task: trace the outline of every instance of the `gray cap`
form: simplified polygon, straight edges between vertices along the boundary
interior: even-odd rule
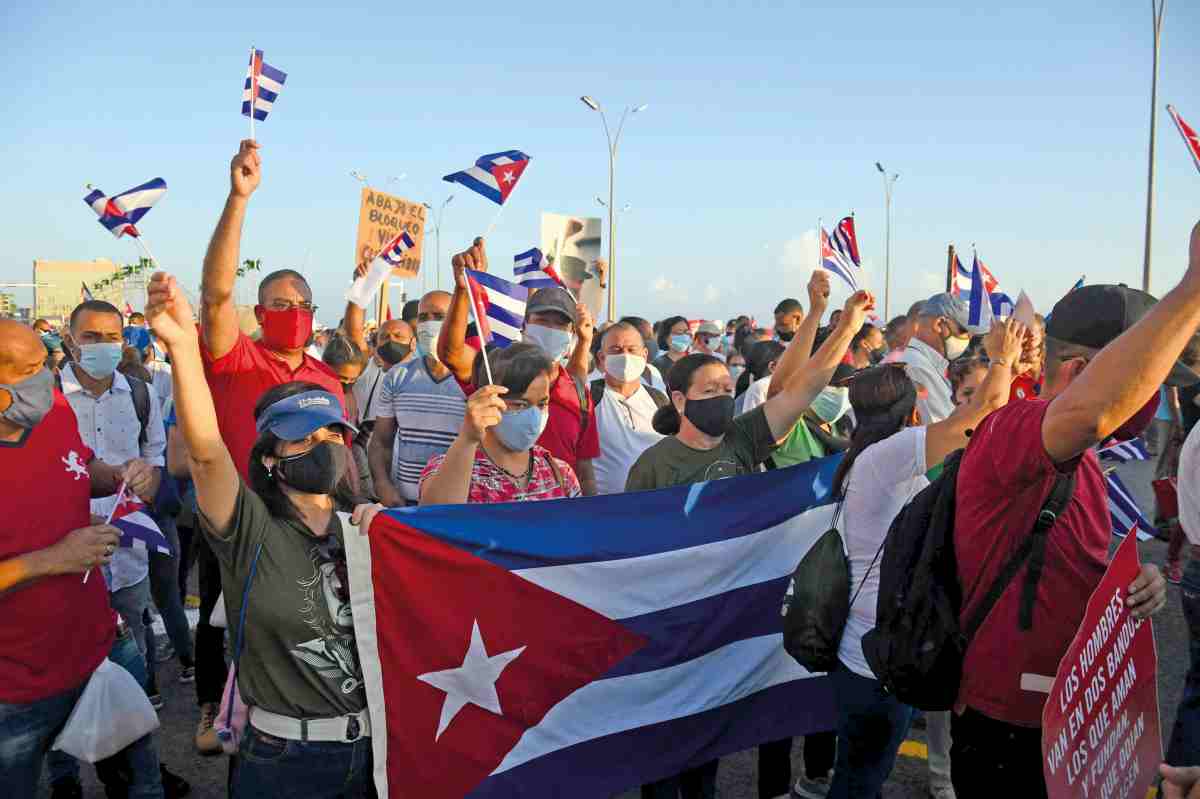
[[[920,313],[921,316],[932,317],[944,317],[953,320],[972,334],[986,332],[986,327],[969,325],[969,309],[967,304],[963,299],[944,292],[933,296],[926,301]]]
[[[557,312],[566,316],[572,324],[578,324],[576,304],[567,290],[559,286],[537,289],[530,297],[526,309],[526,317],[534,313],[547,312]]]
[[[723,329],[713,321],[702,321],[699,325],[697,331],[697,335],[701,334],[719,336],[723,334]]]

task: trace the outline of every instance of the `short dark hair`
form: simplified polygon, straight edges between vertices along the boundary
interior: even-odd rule
[[[872,331],[878,329],[869,322],[864,322],[858,331],[853,336],[850,343],[849,349],[852,350],[860,345],[869,335]]]
[[[760,379],[768,374],[768,370],[770,363],[781,358],[786,348],[781,342],[773,340],[755,342],[749,349],[749,353],[745,355],[747,367],[756,379]]]
[[[418,298],[405,303],[401,312],[401,320],[407,323],[411,324],[418,318],[419,312],[418,310],[420,301]]]
[[[803,307],[797,298],[786,298],[775,307],[774,314],[788,314],[798,312],[803,312]]]
[[[507,398],[520,398],[528,389],[530,384],[541,374],[550,375],[553,367],[551,362],[539,346],[526,342],[515,342],[505,348],[491,347],[487,351],[493,382],[508,389]],[[472,372],[472,381],[477,388],[487,385],[487,372],[484,365],[484,354],[481,350],[476,357]]]
[[[124,317],[121,311],[114,305],[106,301],[93,299],[85,301],[76,306],[71,313],[69,319],[69,327],[73,329],[79,315],[86,312],[97,313],[106,313],[116,315],[121,322],[124,322]]]
[[[647,329],[651,330],[651,337],[654,333],[654,329],[648,320],[640,317],[632,316],[625,316],[620,319],[619,322],[631,325],[636,328],[639,333],[643,335],[643,329]]]
[[[289,269],[281,269],[272,272],[263,277],[259,284],[257,292],[258,304],[262,304],[264,300],[264,293],[269,285],[276,281],[284,279],[290,279],[300,282],[308,293],[308,297],[311,301],[312,293],[311,288],[306,279],[302,274],[295,270]]]
[[[623,319],[607,327],[598,338],[600,350],[604,347],[604,341],[610,333],[617,330],[630,331],[641,337],[643,335],[636,325]]]
[[[365,368],[368,363],[368,356],[352,340],[338,332],[329,341],[322,355],[323,362],[333,368],[349,364]]]
[[[695,372],[706,366],[714,364],[724,366],[724,362],[711,355],[696,353],[686,356],[675,363],[668,371],[666,378],[668,392],[678,391],[686,395],[693,382]],[[679,432],[681,421],[680,415],[671,402],[657,409],[652,419],[652,428],[661,435],[670,436]]]
[[[249,488],[264,502],[271,516],[303,523],[303,519],[299,511],[262,462],[262,458],[269,456],[278,458],[277,449],[282,440],[269,430],[259,434],[250,452],[248,466]],[[327,391],[324,387],[308,381],[291,381],[273,387],[262,394],[255,405],[254,416],[256,421],[268,407],[285,398],[309,391]],[[335,488],[333,495],[335,509],[349,510],[363,501],[351,484],[348,472]]]

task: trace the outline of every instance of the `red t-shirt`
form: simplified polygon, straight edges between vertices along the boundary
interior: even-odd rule
[[[587,404],[587,427],[584,431],[578,386],[565,369],[559,368],[558,375],[549,388],[549,416],[546,427],[536,443],[575,470],[579,460],[589,460],[599,456],[600,450],[595,414],[592,404],[589,386],[585,383],[583,387],[584,400]],[[476,389],[475,385],[458,380],[460,386],[468,398]]]
[[[1112,528],[1106,489],[1096,453],[1090,449],[1074,461],[1056,466],[1045,451],[1040,432],[1049,401],[1035,399],[1012,403],[986,417],[972,435],[959,471],[954,541],[959,577],[965,595],[961,616],[964,625],[986,593],[1005,562],[1029,534],[1060,469],[1076,468],[1076,483],[1072,499],[1049,532],[1043,571],[1038,585],[1031,629],[1023,632],[1018,627],[1019,601],[1026,570],[1021,568],[970,643],[964,665],[959,702],[997,720],[1027,727],[1039,727],[1046,693],[1031,689],[1041,683],[1046,691],[1078,627],[1089,598],[1105,571]]]
[[[41,578],[24,584],[0,598],[0,703],[26,704],[53,696],[82,684],[109,653],[115,634],[115,620],[103,576],[96,569],[86,584],[78,573]],[[90,525],[90,479],[86,466],[95,456],[80,438],[76,416],[61,393],[55,390],[53,407],[44,419],[20,443],[0,443],[0,540],[0,561],[50,547],[73,530]]]
[[[1021,375],[1013,379],[1010,389],[1010,401],[1034,399],[1038,396],[1038,383],[1031,375]]]
[[[257,437],[253,408],[264,392],[281,384],[293,381],[311,382],[334,394],[345,408],[344,393],[338,377],[326,364],[305,354],[299,367],[293,371],[288,364],[258,341],[240,333],[237,342],[228,353],[217,359],[212,358],[202,340],[201,347],[207,379],[213,396],[221,436],[241,476],[248,481],[249,456]]]

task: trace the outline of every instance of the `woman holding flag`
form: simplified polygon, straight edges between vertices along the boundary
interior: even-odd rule
[[[219,562],[231,632],[236,686],[248,709],[248,722],[240,734],[239,763],[232,781],[232,796],[373,797],[371,726],[356,647],[343,542],[344,530],[337,511],[355,509],[353,521],[368,525],[379,506],[357,504],[347,479],[350,456],[342,435],[355,430],[345,419],[339,398],[314,384],[294,381],[271,388],[259,398],[254,413],[258,437],[249,456],[248,481],[243,481],[220,434],[212,396],[206,381],[191,308],[174,278],[159,272],[151,280],[145,315],[172,358],[178,426],[186,442],[189,470],[195,485],[200,523]],[[224,713],[217,725],[232,728],[232,713]]]

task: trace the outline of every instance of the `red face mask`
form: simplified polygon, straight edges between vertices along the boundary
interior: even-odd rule
[[[284,311],[272,310],[257,306],[261,314],[262,340],[269,349],[276,351],[293,351],[303,348],[311,335],[314,315],[312,311],[297,307]]]

